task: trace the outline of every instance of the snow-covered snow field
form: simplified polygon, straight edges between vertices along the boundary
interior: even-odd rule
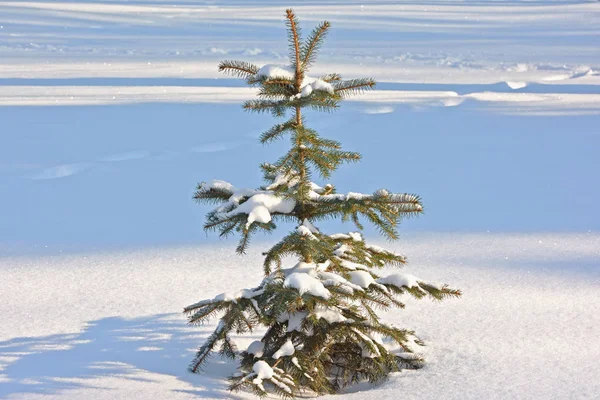
[[[463,289],[463,298],[437,303],[407,300],[407,309],[386,314],[386,320],[414,330],[427,344],[425,369],[398,373],[379,386],[351,386],[341,398],[500,399],[600,399],[600,184],[600,1],[357,1],[315,0],[277,4],[268,1],[132,0],[0,1],[0,316],[0,399],[155,399],[252,398],[248,394],[227,392],[225,378],[236,366],[214,357],[205,375],[193,375],[185,370],[196,349],[215,326],[187,327],[181,311],[184,306],[219,293],[252,286],[261,276],[261,253],[275,237],[257,238],[244,258],[234,254],[235,240],[221,241],[201,231],[205,209],[190,200],[197,181],[223,179],[243,187],[260,186],[259,162],[274,160],[286,144],[261,147],[256,138],[274,122],[269,117],[243,113],[239,103],[254,94],[239,81],[217,74],[216,65],[222,59],[246,59],[258,65],[285,63],[284,8],[294,6],[306,33],[316,22],[327,19],[333,27],[313,74],[337,71],[347,78],[369,76],[379,81],[378,90],[352,99],[334,114],[308,114],[309,125],[364,155],[362,163],[341,168],[331,180],[341,192],[371,192],[381,187],[422,195],[426,214],[401,225],[402,239],[389,247],[409,256],[408,273]],[[332,233],[352,227],[332,223],[323,227]],[[367,228],[366,239],[378,244],[376,232]],[[281,226],[278,236],[293,227]],[[253,336],[237,342],[249,345]]]

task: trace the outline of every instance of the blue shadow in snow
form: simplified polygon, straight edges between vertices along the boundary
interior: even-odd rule
[[[193,357],[194,351],[212,331],[211,327],[187,327],[182,316],[169,314],[161,314],[128,320],[120,317],[103,318],[89,323],[80,334],[60,334],[41,337],[11,339],[0,343],[0,357],[19,357],[1,371],[8,381],[0,384],[0,399],[16,394],[58,394],[62,391],[92,387],[99,388],[91,383],[87,384],[85,380],[117,375],[121,378],[145,381],[152,378],[141,378],[133,372],[141,370],[157,374],[173,376],[192,385],[193,389],[183,391],[202,398],[237,398],[228,391],[225,378],[235,371],[236,363],[216,357],[210,360],[203,374],[193,374],[185,369]]]
[[[201,229],[208,206],[199,206],[191,200],[197,182],[223,179],[239,187],[258,187],[262,182],[259,163],[274,161],[289,148],[286,139],[263,148],[256,138],[274,123],[273,118],[243,112],[237,104],[166,104],[150,103],[113,106],[34,107],[0,107],[4,135],[0,136],[0,193],[5,193],[0,206],[0,243],[39,247],[69,245],[76,247],[137,246],[211,242],[217,239],[215,235],[206,236]],[[322,135],[342,142],[344,149],[361,152],[364,158],[359,165],[342,166],[328,182],[315,178],[318,183],[334,183],[340,192],[357,191],[368,194],[382,187],[389,190],[419,194],[424,198],[425,214],[415,220],[407,220],[402,230],[478,232],[577,232],[600,229],[597,207],[600,196],[600,186],[594,185],[600,165],[597,149],[600,142],[599,115],[570,115],[554,116],[504,115],[489,112],[486,104],[466,101],[459,106],[416,110],[394,103],[393,112],[369,115],[363,110],[374,105],[348,101],[339,112],[328,115],[309,113],[307,122]],[[330,232],[340,226],[327,223],[321,227]],[[376,235],[376,231],[367,226],[366,235]],[[28,179],[33,176],[54,179]]]

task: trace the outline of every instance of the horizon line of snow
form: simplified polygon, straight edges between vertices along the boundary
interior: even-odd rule
[[[0,86],[0,106],[62,106],[128,104],[145,103],[217,103],[234,104],[255,98],[256,89],[243,87],[129,86]],[[434,107],[451,107],[461,105],[466,99],[486,104],[485,110],[507,114],[569,115],[600,114],[600,94],[552,93],[518,93],[478,92],[461,95],[453,91],[422,91],[379,90],[364,93],[347,101],[372,104],[429,106]]]
[[[494,84],[503,82],[512,88],[520,88],[532,83],[558,85],[580,84],[600,86],[600,66],[575,65],[558,70],[527,63],[504,66],[500,68],[457,68],[450,66],[415,63],[410,65],[393,63],[356,63],[351,60],[347,62],[325,62],[311,69],[311,75],[318,76],[325,75],[333,71],[339,73],[345,78],[369,76],[381,83],[456,84]],[[5,58],[0,64],[0,76],[2,80],[18,79],[106,79],[110,78],[127,79],[199,79],[236,80],[217,71],[218,60],[195,61],[191,60],[175,61],[150,61],[132,60],[111,62],[74,60],[42,63],[26,60]],[[252,63],[259,65],[273,63],[272,59],[253,59]],[[228,58],[225,53],[221,58]]]

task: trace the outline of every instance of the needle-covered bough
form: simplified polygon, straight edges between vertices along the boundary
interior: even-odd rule
[[[238,372],[230,378],[232,390],[246,388],[261,396],[270,391],[285,397],[293,397],[304,391],[318,394],[335,393],[345,385],[365,380],[375,382],[384,379],[391,372],[406,368],[419,368],[424,361],[415,349],[424,344],[410,331],[383,323],[376,311],[403,306],[401,296],[407,294],[417,298],[430,297],[438,300],[452,296],[460,296],[460,291],[425,282],[404,272],[381,277],[376,271],[385,266],[403,267],[406,257],[367,243],[359,232],[327,234],[315,227],[318,222],[334,218],[352,221],[362,230],[361,220],[369,221],[388,239],[397,239],[397,226],[402,218],[418,215],[423,210],[420,198],[412,194],[400,194],[381,189],[372,194],[353,193],[339,194],[331,183],[322,186],[312,181],[315,174],[324,181],[343,163],[359,161],[358,153],[343,150],[337,141],[322,138],[316,131],[307,127],[302,112],[305,108],[333,112],[346,97],[374,88],[375,82],[371,79],[344,80],[336,73],[315,78],[308,75],[330,26],[328,22],[320,23],[303,42],[293,10],[286,10],[286,18],[290,53],[288,66],[268,65],[259,67],[247,62],[223,61],[219,66],[220,71],[245,79],[249,85],[258,88],[258,98],[244,103],[245,110],[290,118],[266,131],[260,138],[264,144],[286,137],[292,142],[289,151],[273,163],[261,165],[266,184],[258,189],[241,189],[221,180],[199,184],[194,197],[199,202],[218,204],[207,216],[206,229],[218,231],[222,237],[236,233],[242,236],[236,251],[244,253],[253,234],[258,231],[273,231],[279,221],[296,222],[297,228],[264,253],[264,280],[255,287],[201,301],[184,308],[191,324],[201,324],[213,317],[221,317],[218,326],[201,347],[190,366],[191,372],[199,372],[213,352],[241,361]],[[238,349],[230,335],[250,332],[259,327],[266,328],[265,334],[246,349]],[[298,258],[297,264],[284,269],[282,259],[290,256]]]

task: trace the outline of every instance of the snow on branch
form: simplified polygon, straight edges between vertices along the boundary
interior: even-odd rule
[[[385,249],[375,245],[368,244],[364,242],[361,234],[357,232],[350,232],[346,234],[338,233],[339,234],[328,235],[328,238],[333,239],[336,243],[332,253],[335,257],[332,259],[338,262],[341,267],[351,270],[374,268],[379,268],[387,265],[400,266],[404,265],[407,261],[405,256]]]
[[[292,273],[285,279],[284,283],[284,287],[290,287],[298,290],[300,295],[307,293],[313,296],[321,297],[325,299],[330,299],[331,293],[325,287],[321,281],[307,273]]]
[[[277,169],[270,173],[268,177],[272,179],[274,182],[265,189],[270,190],[274,190],[279,188],[283,188],[288,189],[293,187],[299,184],[300,178],[298,172],[293,170],[282,171],[281,169]],[[265,165],[263,169],[272,168],[269,164],[269,166]]]
[[[458,297],[462,295],[460,290],[451,289],[446,285],[440,285],[424,281],[421,279],[413,275],[401,273],[396,273],[388,276],[376,279],[377,283],[387,286],[389,288],[395,288],[400,294],[405,290],[415,297],[420,298],[428,295],[437,300],[449,297]]]
[[[399,288],[405,287],[410,288],[419,286],[419,278],[409,274],[396,273],[382,278],[377,279],[377,282],[386,285],[391,285],[395,286]]]
[[[302,224],[301,225],[297,227],[297,232],[302,236],[307,238],[311,240],[319,240],[319,238],[314,234],[319,234],[320,232],[306,219],[304,219]]]
[[[371,201],[380,203],[384,203],[392,205],[408,205],[412,206],[411,209],[417,212],[422,211],[423,209],[420,203],[420,197],[414,194],[402,193],[389,193],[388,191],[381,189],[372,194],[366,194],[353,192],[349,192],[346,194],[320,194],[314,190],[309,193],[311,200],[315,201],[328,203],[345,202],[362,202]]]
[[[279,65],[273,64],[266,64],[259,69],[256,73],[257,77],[263,77],[269,79],[285,79],[293,81],[295,77],[295,70],[290,66]]]
[[[295,199],[285,199],[276,195],[272,192],[265,192],[263,193],[257,193],[251,196],[242,204],[227,213],[223,214],[223,217],[227,218],[233,215],[244,214],[248,214],[246,225],[246,230],[253,222],[268,223],[272,219],[271,214],[275,213],[288,214],[292,213],[296,205]]]
[[[256,288],[252,289],[243,289],[234,293],[227,293],[229,292],[222,293],[216,296],[212,301],[215,302],[229,301],[230,302],[237,303],[238,300],[242,299],[252,299],[263,294],[265,290],[262,288]]]
[[[272,82],[279,84],[287,84],[292,85],[295,79],[295,70],[291,66],[271,64],[266,64],[256,71],[256,81],[268,84]],[[309,96],[316,91],[322,91],[333,95],[335,90],[332,84],[320,78],[316,78],[304,75],[300,87],[300,93],[290,96],[290,100]]]
[[[292,214],[296,204],[295,200],[283,197],[271,190],[238,189],[229,183],[224,181],[216,180],[208,184],[204,183],[200,184],[194,197],[199,200],[204,200],[220,202],[224,203],[211,212],[208,219],[210,227],[215,226],[230,221],[235,217],[242,214],[246,215],[245,229],[248,230],[251,224],[255,222],[266,224],[272,221],[272,214]]]
[[[235,377],[237,381],[231,388],[235,390],[245,385],[252,385],[259,389],[259,394],[263,396],[266,392],[263,382],[266,381],[270,383],[277,388],[287,394],[291,394],[296,385],[294,382],[293,377],[274,365],[272,366],[265,361],[259,360],[252,365],[252,372]]]
[[[290,356],[294,354],[295,352],[295,348],[291,340],[289,338],[272,356],[272,358],[277,360],[278,359],[285,356]]]

